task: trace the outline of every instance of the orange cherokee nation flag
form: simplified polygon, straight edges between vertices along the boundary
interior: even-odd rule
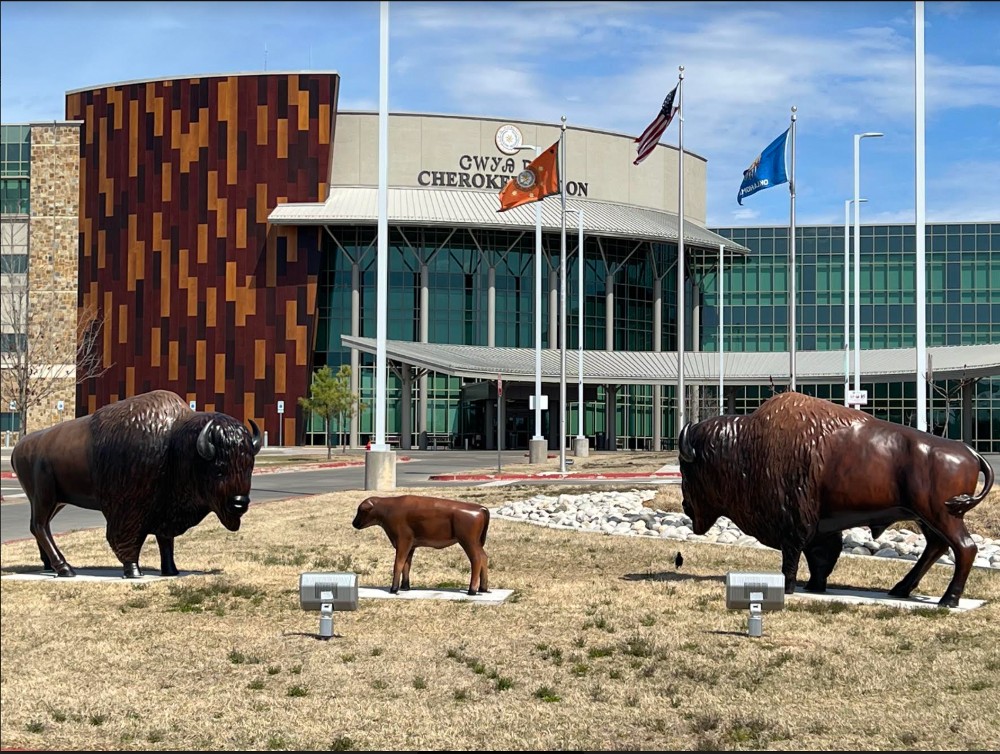
[[[499,194],[501,207],[497,212],[502,212],[518,206],[540,200],[547,196],[559,193],[560,187],[557,162],[559,141],[538,156],[522,171],[509,182]]]

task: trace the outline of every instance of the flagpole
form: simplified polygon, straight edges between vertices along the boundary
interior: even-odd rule
[[[719,243],[719,268],[718,277],[719,299],[718,307],[719,321],[719,414],[724,415],[724,400],[723,396],[724,388],[724,305],[723,301],[724,291],[724,282],[723,278],[724,270],[724,243]]]
[[[791,157],[789,186],[790,194],[790,312],[789,320],[790,328],[790,391],[796,391],[796,236],[795,203],[796,194],[795,185],[795,138],[797,114],[797,106],[791,106]]]
[[[560,457],[560,473],[566,473],[566,402],[567,398],[566,383],[566,276],[567,272],[566,249],[566,193],[565,150],[566,116],[561,116],[562,123],[559,146],[559,168],[561,207],[561,240],[560,263],[560,322],[559,326],[560,358],[559,436]]]
[[[378,160],[379,175],[378,194],[376,300],[375,428],[375,435],[372,450],[385,452],[386,404],[386,363],[388,263],[388,195],[387,184],[388,162],[388,37],[389,15],[388,2],[380,2],[380,82]]]
[[[675,431],[682,429],[685,423],[684,350],[685,321],[684,312],[684,286],[685,282],[684,267],[684,202],[683,129],[684,125],[683,92],[684,66],[679,66],[678,101],[678,118],[679,122],[678,133],[678,232],[677,285],[677,340],[678,370],[676,408],[677,421]]]
[[[915,209],[916,268],[915,272],[916,326],[916,428],[922,431],[927,431],[927,370],[926,335],[926,283],[925,248],[925,113],[924,90],[925,82],[924,59],[924,4],[922,0],[916,0],[915,5],[915,180],[916,186]]]
[[[397,454],[386,444],[387,346],[388,269],[389,232],[388,227],[388,152],[389,10],[389,0],[381,0],[380,5],[379,85],[377,227],[376,292],[376,334],[374,435],[369,452],[365,453],[365,489],[394,489],[396,485],[395,463]]]

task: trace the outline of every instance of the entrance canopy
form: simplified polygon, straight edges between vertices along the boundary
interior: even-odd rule
[[[388,191],[388,220],[394,226],[426,226],[469,227],[482,229],[532,230],[535,226],[535,203],[522,205],[502,213],[498,212],[499,202],[497,193],[470,190],[390,187]],[[569,197],[567,207],[582,210],[585,236],[615,237],[658,242],[676,242],[679,236],[677,214],[649,208]],[[270,225],[375,225],[377,221],[377,187],[331,187],[328,199],[322,203],[281,203],[267,216]],[[729,254],[748,255],[747,248],[686,218],[684,225],[685,244],[704,250],[717,251],[721,243]],[[561,230],[561,204],[555,201],[540,202],[542,227],[547,233]],[[566,229],[570,239],[575,239],[578,229],[575,222]]]
[[[389,360],[449,375],[479,380],[495,380],[498,374],[511,381],[533,381],[535,377],[535,349],[386,341],[386,356]],[[583,382],[589,384],[622,384],[677,385],[677,352],[620,352],[585,350],[583,354]],[[1000,375],[1000,344],[926,348],[934,380],[973,378]],[[723,353],[723,376],[725,385],[751,385],[788,382],[790,376],[789,352]],[[864,382],[904,382],[915,380],[916,348],[861,351],[861,377]],[[796,355],[796,381],[805,384],[843,383],[845,379],[845,355],[843,351],[798,351]],[[687,385],[718,385],[720,368],[718,352],[684,352],[684,378]],[[541,349],[541,381],[560,382],[560,350]],[[372,354],[376,353],[376,339],[341,335],[343,346]],[[565,378],[574,383],[579,381],[578,368],[579,351],[567,348]]]

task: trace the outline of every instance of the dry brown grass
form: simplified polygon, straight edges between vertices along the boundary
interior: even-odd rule
[[[389,584],[393,551],[380,529],[354,530],[350,524],[358,502],[370,493],[355,491],[253,506],[238,534],[227,533],[212,517],[177,540],[177,562],[202,574],[145,583],[32,582],[3,580],[0,728],[4,746],[45,749],[346,750],[762,749],[783,750],[994,750],[1000,747],[997,632],[1000,576],[975,568],[964,596],[987,600],[985,607],[965,613],[840,605],[790,598],[786,610],[765,616],[763,638],[747,637],[745,613],[725,609],[723,581],[728,570],[778,570],[776,551],[553,530],[494,517],[487,542],[492,587],[515,591],[503,605],[473,605],[466,602],[362,599],[357,611],[336,614],[332,641],[317,641],[318,615],[298,608],[298,576],[306,570],[355,571],[362,587]],[[413,587],[465,588],[469,562],[458,548],[417,551],[412,572]],[[909,565],[880,559],[844,558],[834,571],[831,586],[888,589]],[[60,545],[76,568],[116,565],[101,530],[59,536]],[[447,496],[498,503],[539,493],[537,488],[438,489]],[[2,571],[35,569],[38,555],[33,541],[2,545]],[[940,596],[952,569],[935,565],[921,583],[920,593]],[[653,503],[679,500],[676,487],[666,487]],[[156,564],[156,543],[149,539],[143,562]],[[686,558],[680,571],[671,564],[678,548]]]

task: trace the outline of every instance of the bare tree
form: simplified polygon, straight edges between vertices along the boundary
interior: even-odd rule
[[[4,275],[4,289],[0,299],[0,322],[4,344],[0,358],[0,389],[4,407],[17,412],[20,418],[19,429],[21,437],[29,430],[28,419],[30,412],[46,405],[58,394],[65,394],[84,381],[102,375],[109,368],[102,363],[101,338],[104,324],[95,304],[78,309],[75,290],[63,291],[51,289],[33,279],[30,270],[13,269]],[[6,217],[0,237],[5,252],[27,251],[26,244],[17,245],[17,225]]]
[[[943,387],[933,381],[932,372],[925,375],[927,383],[930,389],[944,400],[943,419],[940,423],[940,430],[938,434],[943,437],[947,436],[949,425],[955,413],[952,408],[952,401],[957,399],[960,403],[963,390],[966,386],[974,385],[980,381],[982,377],[968,377],[964,375],[956,380],[946,380]],[[933,411],[931,411],[931,435],[939,423],[933,421]]]

